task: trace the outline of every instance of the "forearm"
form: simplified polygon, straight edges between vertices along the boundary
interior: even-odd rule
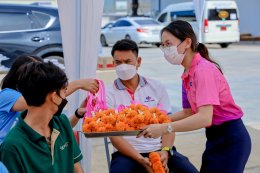
[[[74,173],[84,173],[84,172],[79,162],[78,162],[74,164]]]
[[[211,125],[212,123],[213,111],[213,107],[211,106],[204,106],[203,108],[199,108],[199,109],[198,113],[197,113],[182,120],[174,122],[171,123],[174,132],[181,132],[197,130],[197,129],[204,128]]]
[[[71,95],[72,93],[81,88],[81,86],[79,80],[74,80],[76,81],[73,81],[69,83],[67,88],[66,95],[67,96]]]
[[[86,108],[84,108],[86,104],[86,100],[84,100],[81,104],[79,108],[76,110],[79,117],[78,118],[75,114],[76,112],[70,117],[69,118],[70,123],[72,127],[73,128],[74,128],[80,119],[83,118],[83,117],[86,112]]]
[[[79,121],[80,119],[75,116],[75,114],[69,117],[69,119],[70,123],[72,127],[73,129]]]
[[[137,150],[135,150],[133,146],[129,144],[126,140],[121,137],[110,137],[111,142],[116,149],[121,153],[137,161],[139,161],[142,156]]]
[[[27,103],[26,102],[23,96],[20,96],[15,103],[12,108],[12,111],[17,112],[23,111],[27,109],[28,109]]]
[[[186,118],[190,116],[191,114],[192,116],[192,112],[191,109],[182,109],[184,110],[175,113],[171,115],[170,114],[171,121],[174,121],[172,122],[177,121],[178,121]]]
[[[167,147],[172,147],[174,143],[175,135],[175,133],[170,133],[172,134],[166,134],[162,136],[162,148]]]

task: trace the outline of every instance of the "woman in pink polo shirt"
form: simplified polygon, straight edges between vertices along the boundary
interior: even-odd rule
[[[174,65],[182,65],[185,70],[182,77],[184,87],[183,96],[184,109],[172,115],[172,123],[164,124],[156,124],[145,127],[143,132],[139,136],[156,138],[166,133],[177,132],[182,132],[196,130],[202,128],[206,128],[206,135],[207,139],[206,146],[202,159],[202,164],[200,172],[205,173],[243,173],[247,161],[251,150],[251,142],[250,137],[241,119],[243,113],[241,109],[234,101],[228,84],[219,65],[211,59],[208,54],[208,50],[205,45],[197,42],[196,36],[190,24],[184,21],[174,21],[164,28],[161,33],[162,44],[161,48],[167,61]]]

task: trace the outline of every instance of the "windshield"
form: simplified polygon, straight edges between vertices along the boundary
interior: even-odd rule
[[[208,15],[208,20],[238,20],[238,18],[236,9],[210,9]]]
[[[189,10],[185,11],[172,11],[171,14],[171,20],[173,21],[177,20],[192,21],[196,21],[195,12],[192,10]]]

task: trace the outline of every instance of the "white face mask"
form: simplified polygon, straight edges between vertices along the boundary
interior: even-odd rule
[[[117,76],[122,80],[129,80],[131,79],[136,75],[137,71],[136,66],[127,64],[123,64],[116,66],[115,71],[116,69]]]
[[[172,46],[170,47],[162,48],[162,50],[164,54],[165,59],[170,63],[174,65],[181,65],[182,62],[184,58],[186,50],[183,54],[180,54],[178,53],[177,46]]]

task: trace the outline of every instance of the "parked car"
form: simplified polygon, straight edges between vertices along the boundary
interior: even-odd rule
[[[53,60],[56,62],[64,64],[60,26],[58,12],[59,11],[55,8],[32,5],[0,4],[0,66],[9,68],[14,60],[19,56],[31,54],[32,55],[36,55],[43,58],[45,60]]]
[[[169,24],[171,21],[178,20],[185,20],[191,24],[197,36],[201,35],[201,43],[207,43],[212,44],[210,43],[219,44],[223,48],[227,48],[231,43],[235,43],[240,41],[239,21],[238,8],[235,0],[231,0],[227,1],[227,0],[214,0],[210,1],[205,1],[204,8],[202,9],[203,13],[201,21],[203,26],[200,29],[198,20],[196,20],[195,9],[193,2],[188,2],[176,3],[168,5],[158,16],[156,20],[161,23],[165,25]]]
[[[109,44],[113,44],[117,41],[121,39],[130,39],[138,43],[139,44],[153,44],[159,46],[160,44],[160,31],[163,27],[163,25],[151,18],[147,17],[124,17],[126,18],[121,18],[116,21],[115,22],[112,26],[109,26],[103,29],[102,28],[100,39],[102,46],[108,46]]]

